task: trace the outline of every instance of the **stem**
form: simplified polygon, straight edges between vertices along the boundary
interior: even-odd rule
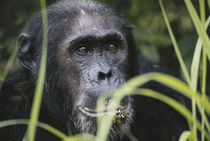
[[[202,57],[202,79],[201,77],[202,81],[201,88],[202,96],[203,100],[205,98],[206,88],[206,84],[207,68],[207,61],[205,48],[203,48]],[[202,26],[205,28],[205,2],[204,0],[200,0],[199,2],[200,6],[200,14]],[[202,117],[201,126],[201,141],[205,141],[205,131],[204,133],[205,127],[204,117],[205,115],[205,110],[202,104],[202,109],[201,113]]]
[[[36,84],[36,86],[34,98],[31,112],[30,121],[28,127],[28,134],[27,139],[30,141],[34,141],[34,137],[35,138],[38,121],[40,109],[42,98],[43,93],[44,89],[44,85],[46,69],[47,55],[48,30],[47,24],[47,17],[46,4],[45,0],[40,0],[41,6],[42,15],[43,29],[43,42],[41,59],[39,72],[38,77]]]

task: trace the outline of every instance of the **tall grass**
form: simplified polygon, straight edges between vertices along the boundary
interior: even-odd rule
[[[205,4],[204,0],[200,0],[200,19],[191,1],[189,0],[185,0],[186,6],[191,17],[197,32],[199,36],[195,49],[192,63],[190,72],[188,72],[182,56],[179,50],[174,34],[167,16],[167,13],[163,5],[162,0],[159,0],[160,5],[167,28],[170,36],[183,73],[186,82],[180,80],[171,76],[165,74],[157,73],[150,73],[142,75],[132,79],[127,82],[119,89],[106,95],[102,95],[99,99],[97,103],[97,110],[103,110],[105,103],[104,99],[111,94],[113,97],[112,104],[114,107],[113,111],[113,115],[105,116],[97,118],[98,126],[97,133],[95,137],[87,134],[83,135],[78,135],[69,137],[61,132],[50,126],[44,123],[40,123],[38,120],[44,85],[46,66],[48,30],[47,25],[47,17],[45,0],[40,0],[42,10],[43,26],[43,43],[42,54],[38,79],[30,118],[29,120],[9,120],[0,122],[0,128],[13,125],[20,124],[28,124],[28,128],[26,136],[23,140],[34,141],[37,127],[40,127],[48,131],[66,141],[93,140],[93,138],[98,141],[106,141],[108,136],[115,110],[118,106],[122,98],[127,95],[137,94],[147,96],[152,98],[157,99],[169,105],[175,109],[186,118],[189,124],[189,130],[183,132],[180,136],[179,141],[199,141],[199,140],[203,141],[206,139],[210,140],[210,124],[207,118],[207,114],[210,115],[210,103],[206,94],[207,61],[210,61],[210,41],[208,36],[206,30],[210,22],[210,16],[206,21],[205,16]],[[186,97],[192,100],[192,112],[188,109],[181,103],[161,93],[148,89],[138,88],[147,82],[153,80],[163,84],[179,92]],[[6,68],[4,72],[0,75],[1,81],[5,78],[17,52],[17,47],[16,47],[10,58]],[[197,89],[198,82],[199,72],[201,72],[201,94]],[[196,107],[198,107],[198,111],[201,115],[201,120],[200,122],[196,116]],[[201,139],[198,139],[197,132],[198,130],[201,134]],[[130,136],[132,140],[137,140],[131,133]],[[208,0],[208,4],[210,7],[210,0]]]
[[[9,71],[9,70],[13,63],[16,57],[17,51],[18,53],[18,49],[20,45],[20,44],[22,41],[19,42],[19,43],[17,42],[13,51],[12,52],[11,56],[10,56],[8,61],[6,65],[4,70],[0,71],[0,89],[1,87],[3,82],[5,77],[6,77]]]
[[[35,136],[37,127],[37,125],[39,117],[40,108],[42,99],[42,96],[44,88],[45,77],[46,71],[47,54],[48,36],[48,24],[47,17],[46,4],[45,0],[40,0],[41,5],[43,30],[43,42],[41,58],[40,67],[38,77],[38,81],[37,79],[35,93],[33,102],[32,107],[30,119],[30,121],[28,125],[28,130],[25,137],[30,141],[34,141]]]
[[[136,93],[154,98],[166,103],[171,106],[178,111],[184,116],[185,116],[188,121],[189,125],[189,131],[184,131],[181,135],[179,140],[182,141],[190,140],[191,141],[197,141],[199,140],[204,141],[206,137],[206,139],[210,140],[210,125],[208,120],[206,116],[206,113],[210,114],[209,100],[206,96],[206,77],[207,65],[206,54],[210,61],[210,41],[208,36],[205,30],[205,3],[200,0],[201,20],[199,18],[191,1],[189,0],[185,0],[185,3],[194,24],[199,37],[198,41],[196,46],[191,69],[191,77],[187,71],[186,66],[180,52],[175,38],[167,16],[162,0],[159,0],[160,5],[166,25],[168,30],[177,56],[187,84],[175,78],[162,74],[157,73],[153,73],[142,75],[131,80],[125,84],[122,88],[115,92],[113,98],[113,99],[117,101],[113,101],[116,109],[121,99],[128,93],[133,94],[131,93]],[[154,91],[150,90],[141,90],[137,91],[138,87],[150,80],[154,80],[168,86],[186,96],[192,100],[192,113],[187,109],[180,103],[172,99]],[[105,130],[110,128],[112,120],[101,116],[98,120],[99,126],[98,135],[97,139],[100,139],[101,141],[105,141],[109,132]],[[201,47],[203,47],[202,62],[202,95],[197,91],[198,75],[199,66],[201,53]],[[201,122],[197,119],[196,115],[196,107],[197,105],[202,118]],[[100,109],[103,108],[103,100],[98,102],[98,110],[102,110]],[[197,134],[198,129],[201,133],[201,139],[198,139]],[[209,26],[209,21],[207,21],[206,26]]]

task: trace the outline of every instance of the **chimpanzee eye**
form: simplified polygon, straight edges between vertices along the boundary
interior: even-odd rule
[[[83,46],[81,47],[80,47],[77,49],[78,53],[83,54],[89,53],[90,51],[87,47]]]
[[[110,44],[107,49],[109,51],[113,51],[117,49],[117,46],[114,44]]]

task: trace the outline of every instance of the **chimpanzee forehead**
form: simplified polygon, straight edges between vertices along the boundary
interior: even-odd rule
[[[113,22],[110,18],[99,14],[95,12],[89,13],[89,12],[82,9],[81,8],[79,16],[77,18],[74,22],[72,30],[74,33],[79,32],[91,32],[89,33],[99,32],[101,30],[107,29],[111,29],[115,28]]]

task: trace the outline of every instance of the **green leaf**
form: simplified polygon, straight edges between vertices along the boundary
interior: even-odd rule
[[[40,67],[38,77],[36,84],[36,86],[32,108],[30,117],[30,121],[28,126],[28,130],[26,135],[25,137],[30,141],[34,141],[35,136],[36,132],[37,125],[39,117],[40,108],[41,104],[43,91],[44,89],[45,75],[46,71],[47,53],[48,34],[48,29],[47,25],[48,25],[47,17],[46,4],[45,0],[40,0],[41,6],[42,15],[43,29],[43,42],[41,58]]]
[[[196,91],[197,89],[198,74],[200,59],[202,46],[202,42],[200,38],[199,38],[197,42],[193,57],[192,65],[191,66],[191,82],[193,90]]]
[[[210,59],[210,41],[208,36],[206,32],[204,27],[203,27],[198,15],[191,1],[189,0],[185,0],[185,3],[187,7],[189,13],[195,26],[197,32],[203,43],[204,48],[206,49],[206,53],[209,61]]]
[[[177,57],[181,66],[181,68],[184,74],[184,76],[188,84],[190,84],[190,79],[189,74],[188,72],[182,56],[178,47],[178,45],[175,38],[171,27],[166,13],[165,9],[163,5],[162,0],[159,0],[160,8],[161,6],[161,11],[162,11],[165,22],[170,36],[175,50]]]

